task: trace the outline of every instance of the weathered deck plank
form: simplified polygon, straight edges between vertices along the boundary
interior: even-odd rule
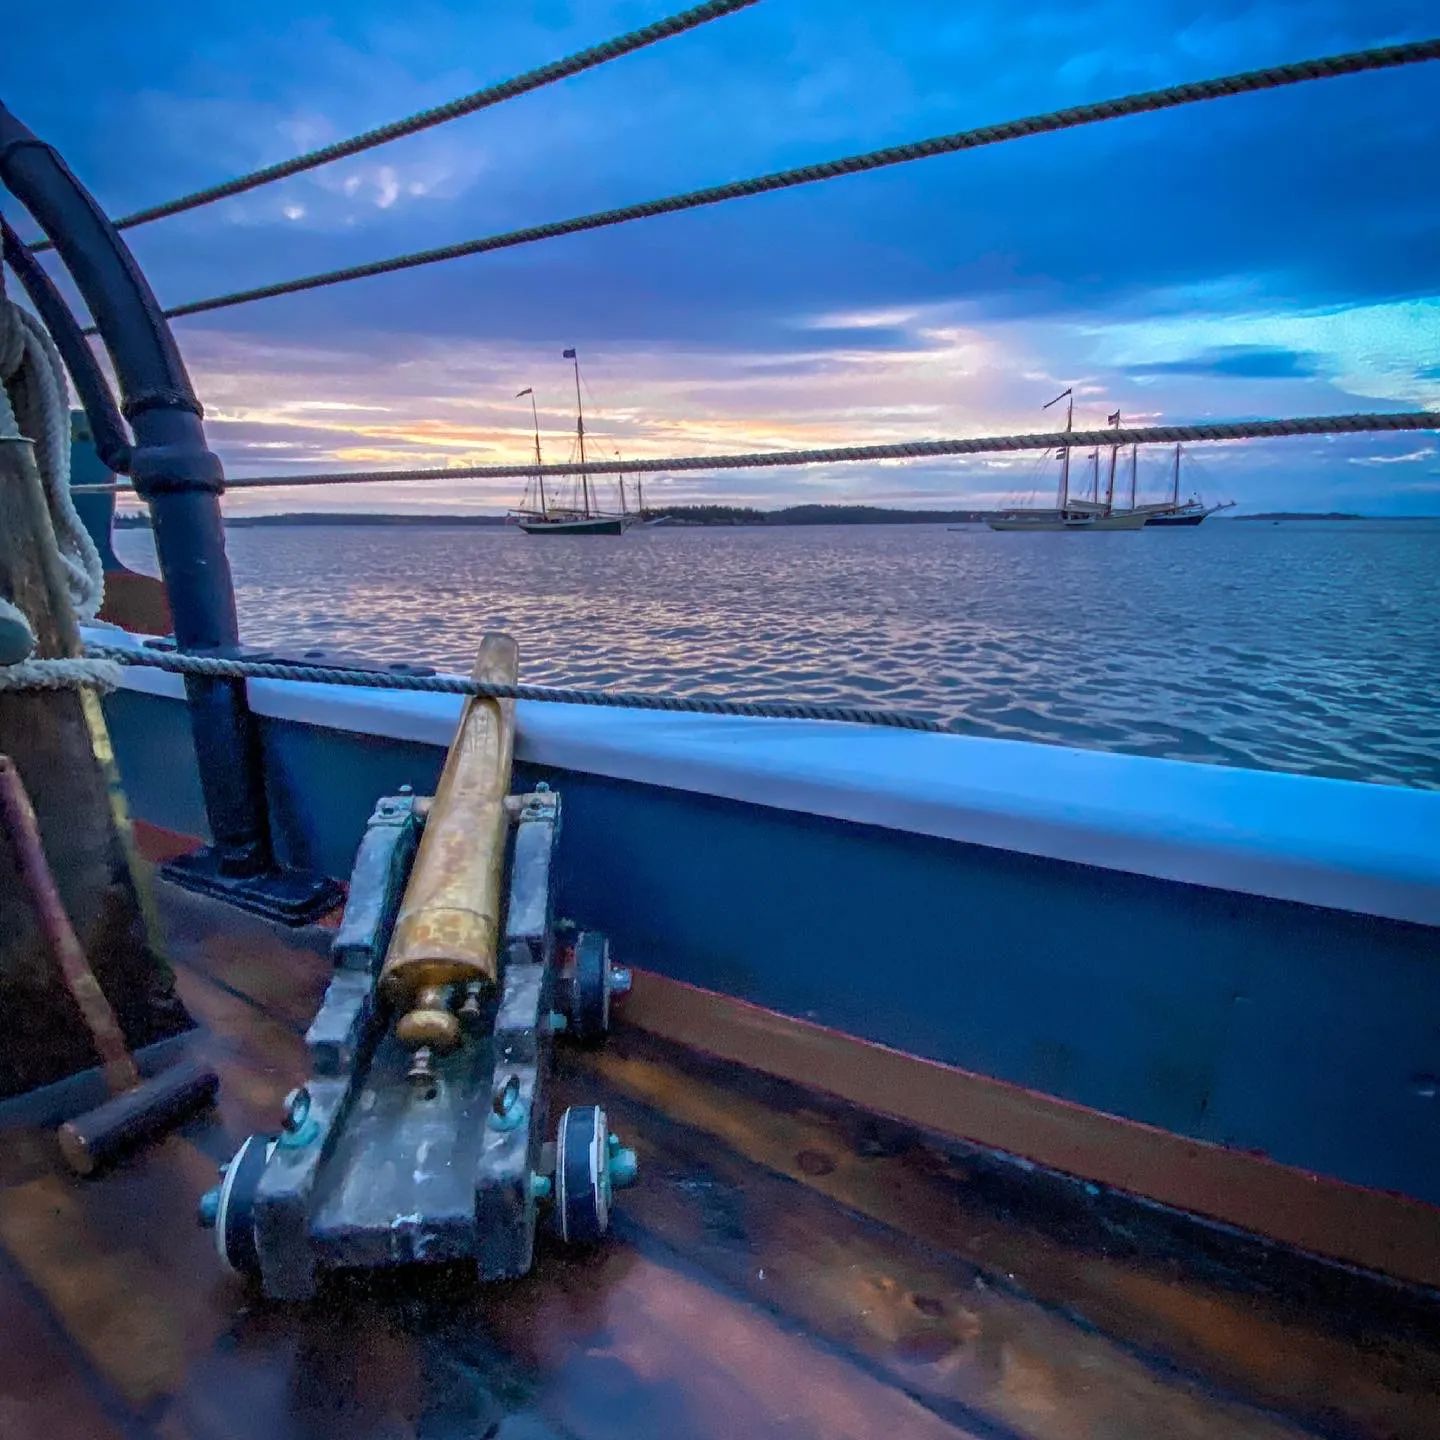
[[[576,1059],[611,1090],[610,1109],[622,1120],[634,1104],[670,1124],[713,1135],[715,1165],[735,1156],[751,1163],[751,1174],[727,1173],[734,1194],[756,1192],[755,1170],[776,1174],[963,1263],[979,1281],[1024,1296],[1035,1315],[1054,1309],[1144,1355],[1155,1369],[1194,1375],[1201,1382],[1327,1431],[1341,1415],[1360,1434],[1440,1434],[1440,1353],[1433,1312],[1327,1266],[1284,1267],[1279,1253],[1260,1247],[1248,1270],[1202,1252],[1203,1231],[1168,1242],[1163,1220],[1153,1234],[1136,1237],[1105,1213],[1048,1212],[1044,1194],[1018,1197],[968,1166],[961,1148],[930,1142],[893,1122],[698,1056],[677,1059],[645,1036],[627,1035],[607,1051]],[[631,1124],[644,1137],[644,1120]]]
[[[486,1290],[449,1271],[334,1280],[311,1307],[262,1304],[221,1274],[192,1208],[222,1159],[245,1132],[273,1123],[279,1099],[302,1075],[302,1034],[327,975],[323,935],[280,935],[192,896],[164,895],[182,996],[206,1030],[197,1043],[223,1076],[220,1110],[89,1184],[65,1178],[48,1136],[8,1132],[0,1155],[0,1435],[177,1440],[283,1440],[472,1437],[914,1437],[1057,1440],[1088,1437],[1440,1436],[1440,1326],[1414,1296],[1352,1316],[1346,1280],[1296,1291],[1202,1257],[1195,1263],[1098,1218],[1090,1229],[1045,1209],[1024,1209],[956,1151],[834,1102],[626,1033],[605,1052],[567,1055],[558,1078],[559,1103],[598,1097],[642,1154],[642,1185],[624,1195],[612,1242],[587,1255],[545,1244],[530,1278]]]
[[[3,1361],[0,1365],[0,1437],[44,1436],[44,1440],[124,1440],[124,1431],[84,1381],[74,1348],[61,1330],[52,1323],[38,1297],[9,1266],[0,1261],[0,1335],[3,1339]],[[44,1416],[44,1430],[34,1428],[35,1417]],[[112,1397],[111,1406],[123,1410],[123,1403]]]

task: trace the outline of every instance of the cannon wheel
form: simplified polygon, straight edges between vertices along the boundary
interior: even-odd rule
[[[599,932],[583,931],[578,935],[574,949],[573,994],[572,1024],[576,1038],[584,1042],[595,1042],[603,1039],[609,1032],[613,972],[608,938]]]
[[[251,1133],[242,1144],[228,1166],[220,1192],[214,1229],[216,1248],[222,1262],[226,1267],[248,1279],[259,1278],[259,1263],[254,1222],[254,1201],[266,1163],[274,1148],[275,1136]]]
[[[569,1107],[562,1115],[557,1133],[555,1197],[557,1221],[562,1239],[571,1243],[593,1243],[603,1237],[609,1226],[608,1125],[604,1110],[599,1105]]]

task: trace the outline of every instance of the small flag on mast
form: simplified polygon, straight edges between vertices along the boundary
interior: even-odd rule
[[[1121,421],[1121,415],[1118,409],[1115,413],[1107,417],[1107,421],[1111,426],[1118,427]]]
[[[573,349],[566,349],[562,351],[562,358],[576,359],[576,350],[572,348]]]
[[[522,397],[533,395],[533,387],[529,387],[516,394],[515,398],[524,398]]]

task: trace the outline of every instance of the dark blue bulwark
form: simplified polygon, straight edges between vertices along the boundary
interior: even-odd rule
[[[203,841],[210,838],[203,791],[200,783],[188,713],[183,701],[119,690],[105,696],[104,709],[131,812],[136,819]]]
[[[1259,1151],[1292,1166],[1440,1203],[1435,1071],[1440,1062],[1440,967],[1430,929],[588,775],[520,766],[517,788],[545,778],[562,796],[565,812],[558,891],[564,914],[611,934],[617,960],[943,1062],[1202,1140]],[[289,862],[346,874],[375,799],[409,782],[422,794],[434,785],[444,756],[439,748],[267,720],[262,728],[277,842]],[[135,813],[182,830],[201,817],[193,786],[166,747],[183,737],[175,702],[120,693],[107,701]]]
[[[110,574],[122,568],[113,548],[112,525],[115,507],[115,496],[112,492],[74,494],[73,499],[78,514],[87,531],[96,544],[105,573]],[[114,474],[98,455],[85,423],[84,412],[72,412],[71,486],[105,485],[113,481]]]

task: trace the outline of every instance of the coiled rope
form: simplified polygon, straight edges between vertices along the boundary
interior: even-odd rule
[[[67,380],[63,362],[44,325],[32,314],[0,296],[0,437],[25,436],[32,440],[72,604],[79,619],[92,619],[103,600],[103,569],[99,554],[75,509],[70,490],[70,428]]]
[[[1280,419],[1033,433],[1016,435],[912,441],[785,451],[586,462],[584,472],[593,475],[764,468],[851,462],[916,459],[994,453],[1194,442],[1330,434],[1440,430],[1440,412],[1421,411],[1284,418]],[[521,478],[578,475],[581,465],[567,462],[543,465],[523,464],[266,476],[227,479],[227,489],[304,487],[318,485],[444,480]],[[101,486],[93,488],[127,490],[130,486]]]
[[[81,657],[63,657],[25,660],[13,665],[0,666],[0,691],[55,691],[87,687],[104,693],[118,688],[121,678],[121,667],[109,658],[88,655]]]
[[[70,601],[79,619],[92,619],[103,601],[103,566],[97,550],[76,511],[70,491],[70,430],[67,381],[62,361],[45,327],[35,317],[0,294],[0,440],[30,439],[43,488],[54,540]],[[36,638],[27,616],[12,602],[0,596],[0,654],[18,663],[0,663],[0,690],[68,688],[82,683],[104,687],[118,681],[118,669],[111,663],[83,658],[30,659]]]
[[[1188,104],[1316,80],[1440,59],[1440,39],[1432,39],[1274,66],[1063,109],[576,217],[193,301],[164,311],[168,319],[186,316],[635,221],[1018,139]]]
[[[602,707],[849,723],[937,733],[953,733],[947,723],[899,711],[837,704],[728,700],[623,691],[604,691],[547,686],[494,684],[456,676],[421,676],[265,661],[250,661],[156,650],[139,650],[94,644],[87,646],[87,655],[116,665],[148,667],[186,676],[226,679],[271,679],[378,689]]]
[[[111,223],[120,230],[176,215],[365,151],[483,109],[581,73],[754,4],[759,0],[709,0],[699,5],[502,82],[360,134],[126,216]],[[36,252],[53,248],[47,239],[29,247]]]

